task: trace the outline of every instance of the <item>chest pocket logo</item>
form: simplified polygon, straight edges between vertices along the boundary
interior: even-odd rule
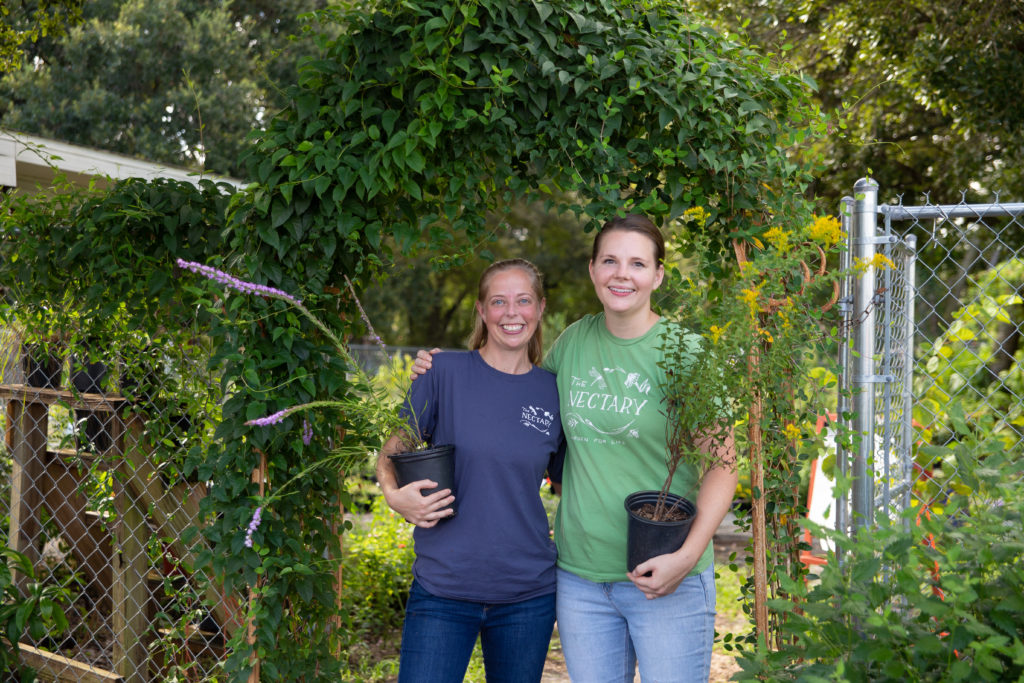
[[[554,414],[538,406],[522,406],[521,413],[520,423],[525,426],[536,430],[546,435],[550,435],[550,427],[555,418]]]

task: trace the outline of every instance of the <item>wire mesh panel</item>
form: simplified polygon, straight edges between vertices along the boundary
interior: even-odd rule
[[[30,559],[38,582],[63,589],[68,628],[35,640],[22,637],[22,660],[53,680],[216,680],[231,631],[238,626],[237,610],[196,573],[195,558],[200,549],[186,531],[199,523],[199,506],[208,484],[187,476],[183,467],[188,452],[210,442],[222,399],[219,379],[208,370],[209,347],[197,329],[177,329],[166,334],[142,335],[125,325],[110,336],[85,336],[64,328],[43,343],[30,343],[30,329],[7,326],[0,337],[0,419],[5,437],[0,453],[4,542]],[[19,577],[23,592],[31,579]]]
[[[1021,252],[1024,247],[1024,203],[969,204],[880,207],[888,231],[917,237],[919,244],[915,330],[917,348],[913,388],[914,411],[913,434],[914,444],[946,445],[957,438],[950,417],[950,409],[959,405],[968,417],[982,410],[997,417],[997,434],[1008,450],[1019,450],[1024,429],[1023,401],[1024,391],[1018,357],[1024,309],[1024,263]],[[940,500],[960,481],[955,461],[930,459],[917,448],[911,496],[924,506]]]
[[[910,386],[913,370],[913,337],[912,326],[914,290],[912,280],[915,258],[914,244],[912,240],[886,240],[879,245],[880,263],[878,301],[879,313],[874,331],[878,381],[875,385],[875,404],[876,426],[872,466],[876,476],[874,509],[890,515],[908,506],[912,477],[912,466],[909,430],[905,428],[911,421],[912,410]]]
[[[875,514],[894,514],[910,506],[930,507],[940,504],[961,479],[955,460],[929,454],[925,446],[944,446],[956,440],[954,412],[969,417],[982,411],[997,417],[996,437],[1010,450],[1020,449],[1024,430],[1024,379],[1017,359],[1021,349],[1021,327],[1024,323],[1024,225],[1024,203],[1007,203],[906,206],[902,204],[874,206],[869,197],[867,210],[853,214],[851,233],[860,246],[870,244],[872,269],[867,283],[862,269],[854,274],[850,287],[871,290],[871,306],[878,307],[873,315],[860,315],[868,331],[853,341],[854,352],[845,360],[847,373],[859,377],[873,400],[856,404],[868,415],[861,433],[873,433],[873,441],[865,438],[851,460],[855,475],[859,462],[873,495],[853,498],[852,515],[869,521]],[[857,189],[870,192],[878,189],[862,182]]]

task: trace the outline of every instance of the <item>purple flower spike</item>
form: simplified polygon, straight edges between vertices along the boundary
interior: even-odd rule
[[[177,265],[182,268],[193,272],[243,293],[249,293],[281,299],[292,303],[301,307],[301,300],[279,289],[242,280],[225,272],[209,266],[195,262],[188,261],[178,258]]]
[[[245,542],[244,543],[245,547],[249,548],[253,548],[253,541],[252,537],[255,531],[260,527],[261,519],[262,506],[257,507],[247,529]]]
[[[248,426],[267,426],[279,423],[285,418],[289,411],[286,409],[261,418],[253,419],[243,423]]]
[[[313,430],[311,425],[308,421],[304,419],[303,422],[302,440],[304,444],[308,446],[311,442],[313,437]]]

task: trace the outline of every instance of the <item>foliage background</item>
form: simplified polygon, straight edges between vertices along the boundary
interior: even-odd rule
[[[414,345],[461,339],[459,318],[480,260],[506,253],[545,257],[552,293],[568,318],[589,309],[589,285],[580,274],[581,230],[622,209],[646,211],[663,220],[702,205],[722,228],[708,248],[719,254],[730,238],[758,238],[776,222],[803,223],[812,208],[802,195],[815,187],[830,209],[869,163],[875,176],[894,185],[910,165],[951,183],[991,177],[1015,159],[1005,140],[1020,122],[1019,110],[997,85],[980,93],[968,85],[981,72],[1016,73],[1015,5],[967,3],[959,16],[932,6],[824,3],[698,3],[720,23],[738,31],[744,21],[757,50],[668,4],[577,0],[556,3],[412,2],[320,11],[301,41],[286,42],[298,4],[230,4],[92,2],[85,25],[30,52],[26,64],[4,80],[0,122],[39,134],[243,176],[256,184],[229,204],[211,189],[175,223],[188,189],[128,184],[82,204],[96,231],[67,231],[61,243],[73,251],[102,242],[106,229],[119,229],[124,242],[107,251],[144,319],[169,321],[164,294],[213,303],[208,290],[176,290],[171,263],[189,243],[187,257],[222,264],[239,275],[298,293],[347,338],[366,333],[341,285],[346,274],[365,292],[379,292],[378,276],[419,260],[399,291],[440,295],[418,305],[440,324],[424,325],[425,316],[386,315],[392,331]],[[344,415],[313,415],[314,441],[304,445],[296,418],[274,429],[245,427],[244,421],[297,403],[346,391],[345,368],[324,342],[278,302],[234,295],[216,300],[224,319],[211,321],[216,355],[232,394],[211,447],[193,454],[191,471],[220,482],[207,501],[209,561],[230,592],[258,591],[256,651],[268,675],[282,679],[336,676],[311,664],[340,637],[331,631],[339,506],[347,499],[338,480],[300,475],[294,495],[266,511],[253,549],[244,549],[244,530],[261,498],[249,474],[265,453],[270,487],[292,480],[341,445],[354,444],[361,427]],[[786,153],[806,142],[807,154],[824,153],[833,163],[818,186]],[[17,245],[22,264],[3,263],[5,278],[32,259],[53,263],[40,221],[37,240]],[[842,105],[847,92],[856,96],[851,122],[821,116],[818,104]],[[87,300],[110,305],[94,271],[79,290]],[[154,248],[136,272],[124,263],[135,243]],[[157,15],[181,28],[180,35],[151,40]],[[57,270],[38,281],[38,301],[57,294]],[[231,669],[241,678],[249,665],[249,649],[239,641]],[[4,206],[31,221],[32,209],[14,202]],[[93,127],[99,110],[118,125]],[[781,27],[800,38],[786,49]],[[138,78],[122,78],[128,63],[140,69]],[[382,296],[376,310],[394,309],[396,302]],[[819,95],[808,89],[804,74],[814,75]],[[252,127],[259,129],[250,144],[241,139]],[[892,76],[879,88],[877,72]]]

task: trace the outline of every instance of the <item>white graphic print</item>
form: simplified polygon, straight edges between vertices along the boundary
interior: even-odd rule
[[[577,413],[570,413],[568,416],[568,427],[573,428],[577,423],[582,423],[586,425],[596,432],[606,435],[619,435],[628,429],[636,420],[632,420],[627,424],[610,431],[606,431],[602,430],[593,424],[592,421]],[[629,435],[635,438],[640,438],[636,430],[630,430]]]
[[[520,421],[522,425],[532,428],[546,435],[550,435],[550,427],[554,419],[554,414],[538,406],[523,406],[521,409],[521,416]]]
[[[639,431],[632,427],[649,401],[651,386],[650,380],[637,372],[630,372],[618,367],[602,368],[591,367],[588,372],[589,379],[573,376],[569,399],[569,405],[580,410],[565,415],[567,427],[572,428],[580,424],[599,434],[610,436],[617,436],[625,434],[632,438],[639,438]],[[600,427],[592,420],[601,414]],[[624,378],[615,379],[620,372]],[[586,411],[589,417],[579,411]]]
[[[641,380],[641,377],[639,373],[629,373],[625,382],[625,387],[628,388],[635,386],[637,390],[645,394],[649,394],[650,390],[650,382],[646,379]]]

